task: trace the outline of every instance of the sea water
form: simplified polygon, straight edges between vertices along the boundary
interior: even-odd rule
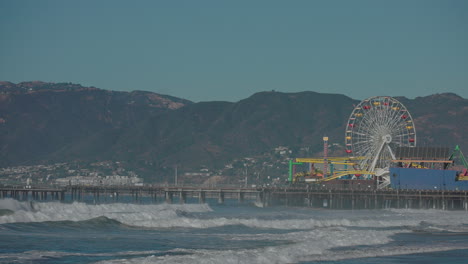
[[[333,210],[302,207],[258,207],[253,203],[240,204],[231,200],[220,206],[214,200],[204,204],[175,204],[95,203],[23,202],[3,198],[0,202],[0,263],[354,263],[468,263],[468,213],[463,211],[421,210]]]

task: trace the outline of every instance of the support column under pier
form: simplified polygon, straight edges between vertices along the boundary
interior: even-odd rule
[[[204,204],[206,200],[206,193],[204,191],[200,190],[199,193],[199,202],[200,204]]]
[[[179,203],[182,204],[186,203],[186,193],[181,189],[179,189]]]
[[[222,190],[220,190],[218,194],[218,204],[224,204],[224,200],[225,200],[224,194]]]
[[[238,195],[238,199],[239,203],[243,203],[244,201],[244,193],[240,190],[239,189]]]
[[[171,204],[173,201],[173,193],[169,191],[166,190],[165,193],[165,199],[166,203],[167,203]]]

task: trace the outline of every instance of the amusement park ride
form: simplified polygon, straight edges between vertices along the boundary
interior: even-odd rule
[[[289,182],[309,181],[322,182],[346,177],[352,179],[368,179],[377,180],[377,188],[384,188],[390,184],[389,171],[390,165],[396,158],[395,153],[396,147],[416,147],[416,130],[411,115],[405,106],[394,98],[386,96],[377,96],[363,100],[353,109],[348,120],[345,132],[345,146],[348,157],[328,157],[328,138],[324,137],[324,158],[297,158],[289,164]],[[309,164],[309,173],[295,173],[295,165]],[[315,168],[315,164],[323,164],[322,174]],[[336,165],[341,165],[342,169],[336,169]]]

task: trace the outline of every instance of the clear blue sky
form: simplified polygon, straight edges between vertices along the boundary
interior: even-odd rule
[[[236,101],[247,97],[256,92],[272,90],[288,92],[311,91],[345,94],[357,100],[377,95],[406,96],[411,98],[442,92],[454,92],[468,99],[468,0],[358,1],[277,1],[273,0],[257,1],[252,0],[218,1],[127,1],[105,0],[96,1],[0,0],[0,80],[16,82],[36,80],[55,82],[70,82],[107,89],[124,91],[147,90],[197,101],[225,100]]]

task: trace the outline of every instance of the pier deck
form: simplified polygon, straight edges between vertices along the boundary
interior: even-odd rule
[[[184,203],[188,202],[188,198],[196,199],[200,203],[205,203],[207,199],[217,199],[218,203],[224,203],[225,199],[235,199],[242,203],[246,200],[253,201],[264,206],[304,206],[318,208],[341,209],[371,209],[394,208],[433,209],[468,210],[468,191],[405,190],[348,189],[330,188],[293,187],[257,188],[235,188],[160,186],[70,186],[62,188],[12,188],[0,187],[0,198],[13,198],[19,200],[33,200],[82,201],[87,197],[97,203],[102,202],[116,202],[123,201],[123,197],[127,197],[127,201],[141,202],[143,198],[150,202]]]

